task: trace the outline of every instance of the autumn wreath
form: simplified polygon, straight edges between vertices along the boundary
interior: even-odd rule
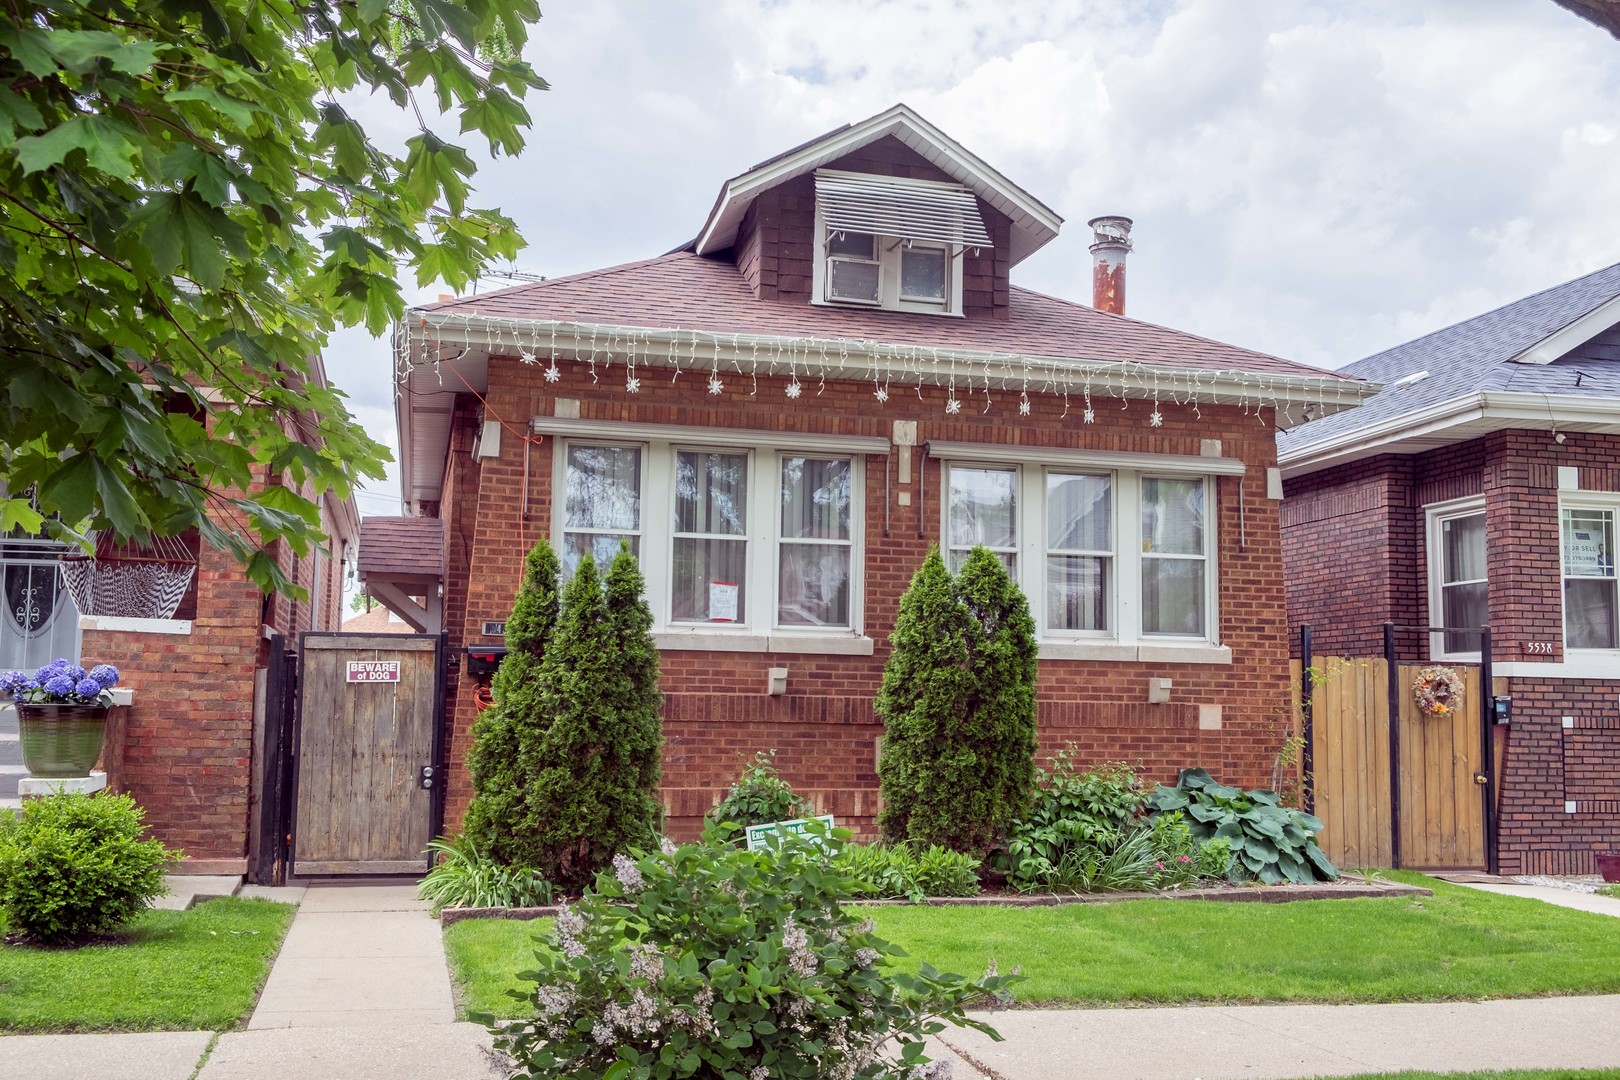
[[[1460,705],[1464,688],[1463,678],[1454,669],[1442,666],[1428,666],[1418,672],[1412,685],[1413,696],[1419,709],[1424,715],[1436,717],[1451,715]]]

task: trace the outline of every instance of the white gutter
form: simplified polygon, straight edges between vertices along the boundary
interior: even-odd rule
[[[1620,402],[1607,398],[1515,392],[1477,391],[1364,427],[1353,428],[1304,446],[1279,450],[1279,463],[1285,477],[1300,476],[1392,451],[1398,444],[1481,421],[1490,422],[1492,431],[1513,427],[1551,428],[1560,425],[1598,425],[1620,427]],[[1455,441],[1477,438],[1483,432],[1471,432]]]
[[[1095,396],[1178,403],[1238,404],[1279,410],[1279,424],[1303,422],[1311,410],[1323,416],[1356,406],[1380,390],[1378,384],[1331,375],[1290,375],[1199,368],[861,340],[750,334],[548,320],[511,319],[440,311],[410,312],[396,377],[402,381],[416,365],[437,362],[441,346],[517,354],[595,356],[599,364],[623,363],[630,357],[636,364],[735,374],[785,374],[790,366],[802,376],[854,379],[893,379],[899,389],[915,385],[946,386],[954,379],[961,393],[986,386],[1079,396],[1087,386]],[[408,421],[401,418],[402,481],[407,471]],[[1294,418],[1288,411],[1297,406],[1302,415]]]

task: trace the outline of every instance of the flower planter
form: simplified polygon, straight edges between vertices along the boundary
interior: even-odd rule
[[[25,766],[33,778],[60,779],[87,777],[98,760],[103,746],[108,707],[103,705],[33,704],[18,703],[19,739]]]
[[[1598,872],[1605,882],[1620,882],[1620,853],[1600,853],[1595,856]]]

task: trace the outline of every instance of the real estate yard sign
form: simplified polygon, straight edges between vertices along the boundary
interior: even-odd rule
[[[826,815],[811,819],[796,819],[759,825],[748,826],[746,830],[746,842],[748,851],[757,851],[769,848],[772,836],[785,835],[802,835],[811,821],[821,822],[828,831],[834,827],[834,819],[832,815]]]

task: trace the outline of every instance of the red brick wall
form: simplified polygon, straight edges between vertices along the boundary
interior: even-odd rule
[[[760,299],[802,302],[811,299],[814,240],[815,187],[813,175],[804,175],[760,193],[741,222],[732,254],[741,274]],[[981,199],[977,203],[994,247],[987,250],[968,249],[963,258],[963,313],[967,318],[1009,318],[1010,220]],[[826,168],[916,179],[950,182],[952,178],[893,137],[888,137],[828,164]]]
[[[189,858],[214,866],[192,864],[192,872],[241,872],[246,853],[254,708],[254,673],[259,655],[261,594],[229,556],[202,544],[197,610],[190,635],[88,630],[83,634],[82,655],[87,662],[110,663],[120,668],[124,686],[134,690],[131,707],[121,710],[124,728],[121,784],[145,810],[153,833],[168,845],[182,847]]]
[[[565,360],[562,382],[550,387],[537,368],[499,357],[491,362],[487,402],[495,413],[506,418],[552,414],[554,397],[577,399],[582,418],[890,436],[893,420],[919,420],[919,438],[1197,455],[1203,439],[1223,439],[1223,455],[1246,460],[1241,550],[1238,478],[1220,479],[1212,512],[1220,552],[1221,638],[1234,651],[1232,666],[1041,661],[1039,717],[1042,745],[1049,752],[1072,739],[1088,761],[1123,758],[1141,763],[1154,778],[1169,780],[1178,767],[1201,764],[1236,784],[1266,781],[1288,698],[1277,504],[1265,499],[1265,469],[1276,460],[1270,429],[1235,408],[1203,406],[1201,421],[1190,410],[1166,405],[1164,427],[1149,428],[1146,403],[1100,411],[1097,425],[1078,424],[1078,409],[1063,419],[1061,398],[1032,394],[1033,414],[1019,419],[1015,395],[1001,394],[987,415],[978,396],[961,415],[947,416],[937,390],[924,401],[899,387],[884,406],[864,383],[829,381],[813,405],[782,409],[784,379],[761,377],[753,394],[747,379],[732,378],[723,397],[708,396],[699,377],[647,381],[640,396],[627,396],[616,378],[593,383],[588,373]],[[882,729],[871,713],[898,599],[939,531],[939,462],[929,462],[925,488],[889,476],[892,492],[911,491],[912,505],[890,504],[889,533],[884,535],[884,457],[866,458],[864,631],[877,645],[873,657],[667,651],[662,654],[665,725],[664,795],[675,831],[687,834],[739,772],[739,756],[776,747],[782,773],[822,809],[858,827],[870,827],[876,808],[875,748]],[[472,639],[484,619],[503,619],[509,612],[526,548],[551,528],[553,446],[548,439],[533,448],[529,464],[528,519],[523,518],[524,444],[510,437],[498,458],[483,461],[477,480],[442,500],[452,536],[469,536],[464,610],[455,570],[450,583],[462,641]],[[474,713],[470,680],[464,680],[453,702],[447,825],[454,829],[471,795],[463,763]],[[765,694],[765,668],[789,667],[789,693],[776,699]],[[1171,677],[1174,704],[1146,705],[1148,678]],[[1222,730],[1199,730],[1199,704],[1224,707]]]

